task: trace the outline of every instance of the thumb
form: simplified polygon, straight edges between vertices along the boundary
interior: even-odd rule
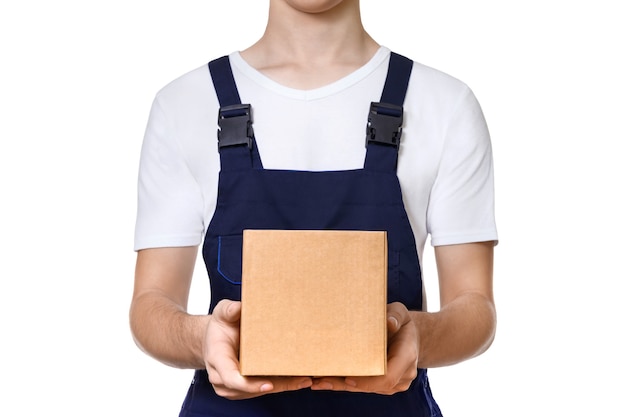
[[[387,327],[389,331],[394,332],[398,330],[400,326],[398,319],[394,316],[392,315],[388,315],[387,318]]]
[[[387,326],[389,331],[393,332],[397,331],[411,319],[406,308],[403,304],[395,302],[397,303],[392,303],[387,306]]]
[[[239,321],[241,313],[241,302],[230,300],[223,299],[216,306],[213,312],[213,317],[218,320],[223,322],[232,323]]]

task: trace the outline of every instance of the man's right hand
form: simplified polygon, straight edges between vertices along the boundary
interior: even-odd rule
[[[312,386],[312,378],[308,377],[248,377],[242,376],[239,370],[238,354],[240,327],[241,303],[229,300],[222,300],[216,306],[208,323],[203,347],[204,359],[210,382],[213,386],[216,393],[221,396],[230,399],[246,399],[270,393],[303,389]]]

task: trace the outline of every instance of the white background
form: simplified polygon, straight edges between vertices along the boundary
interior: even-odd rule
[[[127,320],[135,256],[132,250],[138,156],[150,105],[156,91],[174,78],[222,54],[249,46],[262,34],[268,2],[258,0],[204,1],[6,1],[0,7],[0,322],[0,416],[176,416],[192,373],[167,367],[142,354],[131,341]],[[618,10],[619,1],[529,0],[523,2],[443,0],[439,1],[363,0],[363,23],[376,40],[396,51],[466,81],[481,102],[492,136],[496,170],[497,214],[500,242],[496,250],[496,292],[499,315],[498,337],[490,350],[479,358],[448,368],[430,370],[433,391],[447,417],[485,416],[626,415],[623,399],[625,363],[623,290],[625,245],[624,163],[626,74],[624,13]],[[200,267],[191,304],[192,312],[206,312],[208,285]],[[431,310],[437,297],[431,247],[427,247],[424,260]]]

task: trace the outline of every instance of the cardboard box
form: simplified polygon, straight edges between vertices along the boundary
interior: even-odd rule
[[[242,270],[242,306],[240,352],[240,365],[242,375],[311,376],[367,376],[384,375],[386,371],[387,351],[386,305],[387,301],[387,245],[386,232],[358,231],[321,231],[245,230],[243,237]]]

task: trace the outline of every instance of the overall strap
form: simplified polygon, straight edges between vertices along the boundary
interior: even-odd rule
[[[242,104],[232,72],[228,55],[209,62],[208,66],[220,105],[218,116],[218,147],[220,155],[221,170],[236,170],[253,168],[261,169],[262,165],[256,144],[252,124],[252,110],[250,104]]]
[[[369,170],[395,172],[397,163],[403,119],[403,105],[413,65],[413,61],[401,55],[391,52],[388,71],[380,102],[372,102],[370,108],[368,119],[366,138],[366,144],[367,150],[364,167]]]

